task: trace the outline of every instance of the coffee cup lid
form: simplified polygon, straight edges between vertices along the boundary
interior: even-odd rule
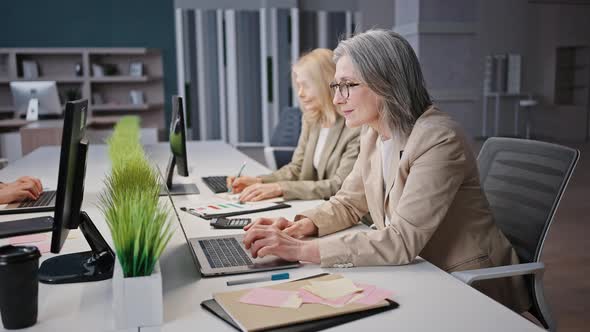
[[[28,260],[32,259],[39,258],[41,255],[37,247],[33,246],[20,246],[6,245],[0,247],[0,265],[5,265]]]

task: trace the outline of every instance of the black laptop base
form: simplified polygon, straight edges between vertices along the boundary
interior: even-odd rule
[[[5,238],[24,235],[39,233],[48,232],[52,231],[53,223],[53,217],[49,216],[40,217],[4,222],[0,222],[0,238]]]

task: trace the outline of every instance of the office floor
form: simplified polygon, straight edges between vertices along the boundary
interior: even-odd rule
[[[548,235],[542,258],[546,265],[545,284],[547,300],[551,306],[558,323],[558,331],[569,332],[580,332],[590,330],[590,277],[590,220],[590,143],[578,145],[569,145],[581,150],[581,157],[574,174],[559,207],[552,226]]]

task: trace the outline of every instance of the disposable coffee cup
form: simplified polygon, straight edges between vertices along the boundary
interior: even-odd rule
[[[38,304],[38,269],[40,253],[37,247],[31,246],[17,246],[8,245],[0,247],[0,311],[3,325],[5,329],[19,329],[31,326],[35,324],[37,320]]]

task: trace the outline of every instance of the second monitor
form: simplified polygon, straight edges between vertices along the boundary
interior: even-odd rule
[[[62,109],[55,81],[18,81],[16,82],[10,82],[10,86],[16,110],[15,114],[22,115],[26,114],[26,120],[34,121],[40,118],[56,118],[62,116]]]
[[[191,184],[173,183],[174,168],[177,168],[178,175],[185,177],[189,176],[186,141],[186,133],[182,97],[173,95],[172,100],[173,110],[171,119],[169,139],[171,154],[166,171],[166,185],[171,195],[182,195],[199,194],[199,190],[195,184]],[[166,195],[165,189],[159,194],[162,196]]]

